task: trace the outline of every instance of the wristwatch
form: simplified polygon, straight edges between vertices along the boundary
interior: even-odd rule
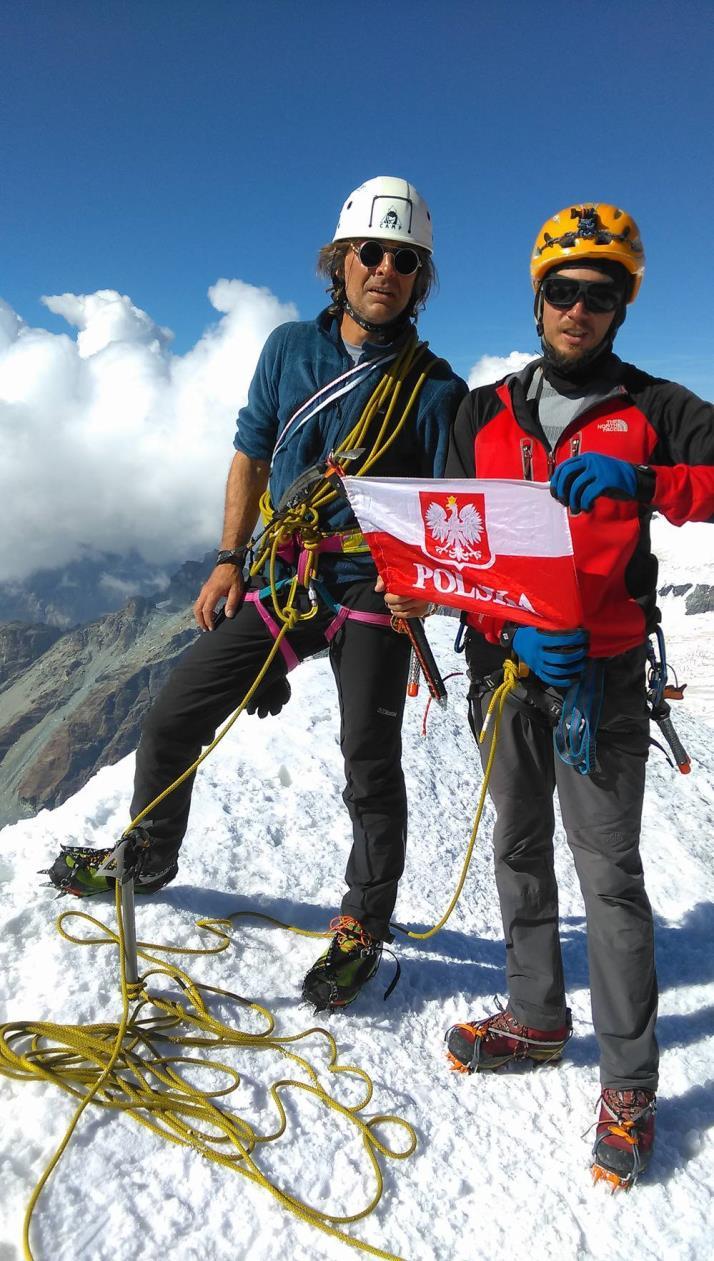
[[[242,569],[248,552],[248,548],[244,546],[236,549],[227,549],[219,550],[217,554],[215,564],[217,565],[226,564],[230,564],[234,565],[238,568]]]

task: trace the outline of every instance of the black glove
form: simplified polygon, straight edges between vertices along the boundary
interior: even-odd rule
[[[286,676],[281,676],[276,679],[263,681],[246,707],[246,713],[251,714],[257,713],[259,718],[263,719],[269,715],[276,716],[288,702],[291,697],[291,687]]]

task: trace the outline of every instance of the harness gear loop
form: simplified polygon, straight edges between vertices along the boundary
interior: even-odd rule
[[[559,758],[567,765],[572,766],[582,775],[588,775],[595,764],[596,736],[602,706],[604,682],[604,664],[601,660],[587,659],[584,672],[569,688],[564,699],[560,719],[554,734],[554,747]]]

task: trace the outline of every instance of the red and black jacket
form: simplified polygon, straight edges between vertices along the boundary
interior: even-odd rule
[[[521,478],[547,483],[554,467],[574,455],[590,452],[605,454],[638,466],[639,500],[622,501],[600,496],[591,511],[569,518],[591,656],[604,657],[619,654],[643,642],[660,618],[656,606],[657,559],[651,552],[649,522],[655,509],[675,525],[714,519],[714,408],[678,384],[651,376],[611,355],[607,367],[613,391],[575,419],[562,434],[551,453],[526,392],[539,362],[529,364],[521,373],[472,391],[462,402],[452,432],[445,476],[449,478]],[[494,644],[505,624],[494,617],[472,617],[469,622]]]

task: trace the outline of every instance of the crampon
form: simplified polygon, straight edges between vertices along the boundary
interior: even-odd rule
[[[352,1003],[366,983],[375,975],[382,958],[383,942],[373,937],[354,917],[338,916],[331,921],[330,926],[333,936],[329,946],[308,971],[303,981],[302,992],[303,1000],[313,1005],[316,1012],[342,1009]],[[385,999],[390,995],[399,978],[400,968],[397,962],[397,972],[384,995]]]
[[[604,1180],[613,1194],[619,1190],[629,1191],[649,1163],[654,1145],[656,1101],[654,1092],[646,1089],[606,1089],[601,1094],[591,1170],[594,1184]]]
[[[543,1031],[520,1024],[512,1013],[501,1006],[497,1013],[481,1020],[452,1026],[445,1036],[449,1063],[455,1071],[471,1073],[498,1069],[512,1062],[529,1061],[536,1064],[556,1063],[560,1060],[564,1048],[572,1033],[571,1010],[566,1010],[566,1022],[560,1029]]]
[[[39,873],[49,876],[48,886],[58,889],[58,896],[69,895],[84,897],[113,892],[115,884],[114,878],[100,870],[111,856],[115,853],[116,847],[96,848],[68,845],[62,845],[60,853],[49,869],[44,869]],[[178,868],[175,863],[158,872],[142,870],[142,863],[138,860],[133,869],[134,888],[136,893],[154,893],[175,877]],[[147,848],[146,835],[135,828],[134,844],[139,850]]]

